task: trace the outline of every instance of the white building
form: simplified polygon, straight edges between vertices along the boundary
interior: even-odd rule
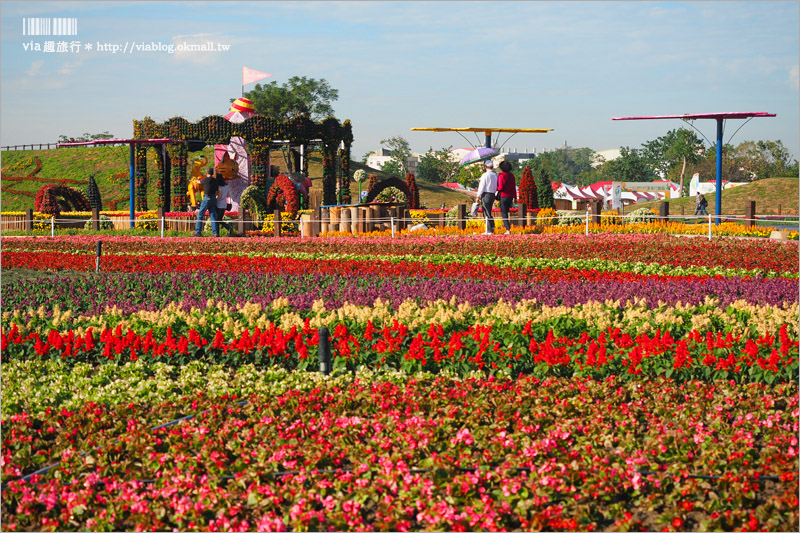
[[[379,149],[371,152],[368,156],[366,164],[369,167],[378,170],[382,170],[385,164],[392,159],[391,151],[385,148],[379,148]],[[412,152],[410,156],[406,160],[406,170],[416,176],[422,155]],[[405,178],[405,176],[400,176],[400,178]]]
[[[614,160],[621,157],[621,152],[618,148],[616,149],[608,149],[594,152],[594,160],[591,167],[595,168],[605,162]]]

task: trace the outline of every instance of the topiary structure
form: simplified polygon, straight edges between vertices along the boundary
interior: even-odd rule
[[[551,180],[549,174],[543,169],[540,174],[536,179],[536,185],[538,204],[541,209],[549,208],[555,209],[555,204]]]
[[[585,215],[577,214],[571,211],[557,211],[558,220],[557,224],[560,226],[570,226],[584,224],[585,222]]]
[[[104,215],[100,215],[99,220],[99,226],[100,230],[110,230],[114,229],[114,225],[112,220],[108,216]],[[92,220],[87,220],[84,225],[84,229],[91,230],[93,226]]]
[[[79,211],[89,211],[90,207],[89,203],[85,195],[80,191],[64,185],[44,185],[38,192],[35,198],[34,205],[34,210],[41,213],[46,213],[55,216],[59,216],[62,212]]]
[[[405,195],[407,199],[410,198],[411,194],[405,182],[397,178],[391,178],[380,181],[376,186],[371,188],[366,198],[365,202],[368,203],[372,202],[383,190],[389,187],[394,187],[400,190]]]
[[[451,227],[455,227],[457,222],[458,212],[458,206],[454,206],[448,210],[445,216],[445,221],[446,226]]]
[[[538,209],[539,205],[537,195],[537,189],[533,175],[530,167],[525,167],[521,178],[518,190],[518,195],[519,203],[526,206],[528,210]]]
[[[625,215],[626,222],[631,223],[648,223],[653,221],[657,219],[659,216],[650,209],[646,208],[639,208],[630,213]]]
[[[418,188],[416,184],[415,177],[412,173],[407,173],[406,180],[406,184],[408,188],[410,195],[407,196],[409,207],[409,209],[419,209],[419,205],[420,201],[419,196],[419,192]]]
[[[242,193],[240,201],[240,204],[243,208],[255,213],[258,219],[264,220],[268,213],[268,206],[266,197],[259,186],[255,185],[252,185],[245,188]]]
[[[93,175],[90,175],[88,181],[87,190],[86,195],[91,209],[102,209],[102,201],[100,191]]]
[[[266,198],[267,209],[272,212],[277,209],[294,214],[300,209],[300,196],[294,182],[284,174],[278,175],[270,188]]]
[[[369,176],[369,180],[367,190],[370,191],[379,184],[380,181],[377,174],[372,174],[370,175]]]
[[[380,202],[385,202],[387,203],[392,202],[393,197],[395,202],[407,202],[408,200],[407,196],[400,190],[395,187],[388,187],[384,189],[376,196],[375,201]]]

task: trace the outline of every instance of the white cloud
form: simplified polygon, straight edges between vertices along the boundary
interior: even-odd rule
[[[31,76],[36,76],[39,72],[44,64],[44,60],[37,60],[39,61],[34,61],[31,65],[31,66],[26,72],[27,75],[33,77]]]
[[[793,65],[789,70],[789,82],[792,89],[796,90],[800,90],[800,67],[797,65]]]
[[[67,75],[72,74],[84,61],[79,60],[72,62],[64,62],[60,68],[57,71],[58,74]]]

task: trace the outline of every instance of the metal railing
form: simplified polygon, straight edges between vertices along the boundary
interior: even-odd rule
[[[394,216],[347,219],[324,217],[317,219],[305,215],[302,219],[280,220],[255,218],[251,219],[234,218],[216,222],[220,226],[224,224],[243,230],[248,227],[257,228],[271,225],[274,231],[277,222],[282,229],[277,233],[296,232],[303,238],[338,232],[343,232],[356,235],[377,231],[389,231],[394,239],[402,229],[422,224],[426,230],[440,227],[465,226],[469,223],[484,223],[485,217],[441,218],[426,221],[419,217],[398,217]],[[697,224],[708,224],[707,236],[710,240],[714,233],[716,215],[674,215],[664,216],[656,215],[642,219],[638,216],[634,222],[629,216],[616,214],[592,214],[587,212],[582,215],[578,214],[568,217],[574,221],[569,226],[584,225],[584,234],[596,233],[597,220],[610,219],[615,222],[601,225],[610,228],[622,225],[655,222],[693,221]],[[72,229],[82,229],[96,221],[101,228],[109,219],[60,218],[52,217],[48,219],[34,219],[30,221],[23,219],[0,221],[0,231],[17,230],[25,231],[25,225],[30,223],[40,230],[49,225],[50,235],[54,237],[58,225],[72,223]],[[170,222],[179,228],[168,230],[194,232],[198,219],[190,217],[171,218],[162,217],[149,219],[136,219],[114,218],[113,222],[126,225],[126,228],[114,228],[123,231],[148,222],[157,224],[160,237],[164,238]],[[741,223],[776,222],[785,228],[774,228],[779,231],[800,231],[800,221],[781,222],[768,215],[750,219],[741,217],[720,216],[720,220]],[[509,216],[512,227],[533,226],[543,226],[542,222],[549,221],[551,226],[563,226],[564,216],[540,217],[530,215],[524,219],[520,216]],[[495,227],[502,225],[503,217],[494,217]],[[201,224],[202,229],[211,223],[210,218],[203,218]],[[307,235],[308,228],[313,228],[311,234]]]
[[[0,147],[0,151],[23,150],[33,150],[54,149],[58,147],[58,143],[36,143],[32,144],[12,145],[4,146]]]

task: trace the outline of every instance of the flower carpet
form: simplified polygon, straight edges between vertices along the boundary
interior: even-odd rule
[[[2,266],[58,273],[2,285],[2,528],[9,530],[228,530],[232,531],[415,530],[751,530],[784,531],[798,529],[798,245],[794,242],[716,238],[712,240],[655,235],[540,235],[298,239],[294,238],[203,239],[70,236],[2,240]],[[318,372],[319,331],[329,330],[333,372],[327,377]],[[104,241],[99,273],[95,273],[97,238]]]

